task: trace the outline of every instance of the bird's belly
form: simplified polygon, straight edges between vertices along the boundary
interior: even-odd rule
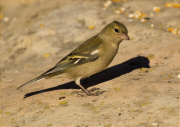
[[[68,72],[69,77],[75,79],[79,77],[84,78],[88,77],[97,73],[103,70],[110,64],[116,53],[112,54],[105,54],[108,55],[112,55],[107,57],[101,56],[98,60],[84,64],[77,66],[74,68],[69,69]]]
[[[75,68],[69,69],[68,73],[71,78],[75,79],[79,77],[84,78],[88,77],[97,73],[101,71],[105,68],[107,67],[105,66],[97,61],[98,62],[94,62],[92,65],[92,63],[88,63],[81,65],[80,65]]]

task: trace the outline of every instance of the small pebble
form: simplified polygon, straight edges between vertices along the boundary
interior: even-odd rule
[[[125,10],[125,8],[123,7],[121,7],[121,11],[124,12]]]
[[[180,74],[179,74],[177,76],[180,80]]]
[[[121,116],[121,113],[118,113],[119,116]]]
[[[112,3],[113,2],[109,0],[104,3],[104,7],[106,7],[106,8],[110,6]]]
[[[4,22],[9,22],[9,18],[7,17],[5,17],[3,18]]]
[[[127,17],[132,18],[134,17],[134,14],[128,14],[130,15]]]
[[[147,20],[143,18],[144,19],[141,19],[142,24],[143,23],[147,22]]]
[[[119,10],[115,10],[114,13],[119,14],[121,13]]]
[[[153,126],[159,126],[159,124],[157,123],[152,123]]]
[[[154,24],[151,24],[150,27],[153,28],[154,28]]]
[[[160,12],[161,8],[159,7],[153,7],[153,10],[156,12]]]

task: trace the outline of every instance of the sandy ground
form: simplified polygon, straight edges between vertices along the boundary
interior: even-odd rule
[[[178,23],[179,19],[179,8],[173,7],[166,7],[165,4],[171,1],[142,1],[113,1],[111,5],[104,1],[30,1],[26,0],[24,1],[1,1],[1,13],[0,17],[1,23],[1,107],[0,111],[2,127],[100,127],[179,127],[180,116],[179,96],[180,96],[179,61],[179,36],[177,32],[180,28]],[[53,79],[43,80],[26,86],[21,90],[16,90],[17,87],[41,74],[52,67],[67,54],[74,49],[84,41],[98,33],[107,24],[115,20],[120,21],[126,25],[129,31],[130,41],[123,41],[120,45],[118,53],[109,67],[102,72],[82,81],[83,86],[89,90],[95,87],[101,89],[97,91],[107,91],[98,96],[86,96],[82,97],[70,93],[82,90],[72,81],[68,79]],[[134,18],[132,14],[139,10],[140,11]],[[157,8],[155,12],[152,7],[160,7],[159,13]],[[146,18],[144,22],[142,18]]]

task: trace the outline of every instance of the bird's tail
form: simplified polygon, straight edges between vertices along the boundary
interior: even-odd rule
[[[26,85],[31,83],[36,82],[40,80],[44,79],[44,76],[40,76],[36,78],[29,81],[24,84],[23,84],[16,89],[17,90]]]

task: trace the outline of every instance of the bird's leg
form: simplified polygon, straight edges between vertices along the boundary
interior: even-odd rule
[[[84,89],[83,90],[87,95],[91,95],[80,83],[81,78],[77,78],[76,80],[75,78],[75,83],[80,87],[82,88],[80,89]]]

